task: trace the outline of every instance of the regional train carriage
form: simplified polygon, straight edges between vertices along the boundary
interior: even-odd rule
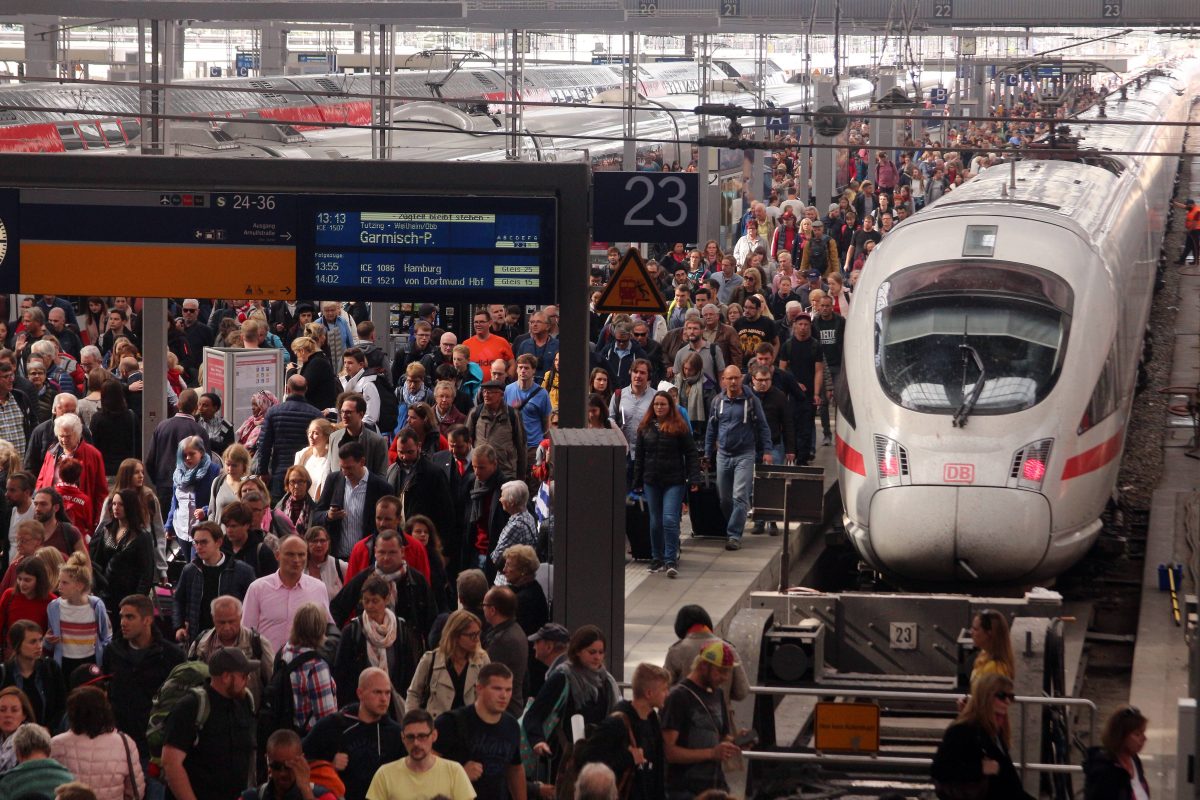
[[[991,168],[899,226],[876,248],[860,278],[847,323],[836,442],[847,535],[862,557],[875,568],[909,585],[980,583],[1027,584],[1054,577],[1080,559],[1094,543],[1117,473],[1133,396],[1183,131],[1181,127],[1099,125],[1094,112],[1073,123],[1080,152],[1072,160],[1028,160]],[[1124,101],[1109,97],[1107,121],[1153,122],[1185,119],[1196,80],[1190,62],[1168,75],[1151,76]],[[1122,150],[1150,155],[1111,155]]]

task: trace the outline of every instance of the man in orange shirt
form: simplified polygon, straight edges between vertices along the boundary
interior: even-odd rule
[[[1186,209],[1185,226],[1186,236],[1184,248],[1176,264],[1182,265],[1186,262],[1190,253],[1194,262],[1200,262],[1200,208],[1193,199],[1188,199],[1184,205],[1173,201],[1174,206]]]
[[[505,361],[509,378],[514,375],[514,356],[509,342],[500,336],[493,334],[490,329],[491,319],[487,310],[480,310],[475,313],[473,320],[475,334],[462,343],[469,349],[471,361],[486,371],[494,360],[501,359]]]

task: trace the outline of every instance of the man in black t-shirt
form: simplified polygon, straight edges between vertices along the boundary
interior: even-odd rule
[[[525,796],[525,779],[520,750],[520,726],[516,719],[505,711],[511,699],[513,688],[513,674],[505,665],[494,662],[482,667],[477,678],[475,703],[440,715],[435,724],[437,735],[435,749],[439,755],[462,764],[480,800],[523,800]]]
[[[764,302],[761,295],[751,295],[744,300],[744,314],[732,325],[739,336],[743,358],[738,366],[743,366],[753,359],[757,348],[764,343],[770,344],[774,350],[778,348],[778,336],[774,322],[762,314]]]
[[[854,261],[857,256],[865,252],[865,245],[867,241],[873,241],[877,246],[882,238],[882,234],[875,228],[873,219],[870,215],[863,217],[861,229],[855,232],[850,248],[847,252],[843,271],[847,276],[853,268]]]
[[[806,402],[795,403],[796,421],[795,427],[797,440],[796,450],[797,464],[804,465],[812,458],[814,450],[815,430],[814,408],[822,406],[825,367],[820,343],[812,337],[812,321],[808,314],[800,314],[793,323],[792,335],[780,350],[780,367],[794,376],[805,396]]]
[[[823,385],[825,396],[824,401],[821,405],[821,418],[824,436],[823,445],[828,446],[832,443],[828,406],[832,398],[832,388],[841,370],[843,355],[843,346],[845,331],[845,318],[833,312],[833,298],[826,296],[819,301],[819,312],[812,325],[815,338],[820,342],[824,361],[827,369],[826,380]]]
[[[249,785],[253,774],[256,743],[254,710],[246,688],[253,667],[243,652],[236,648],[223,648],[209,659],[210,680],[203,687],[208,711],[202,727],[199,723],[201,703],[197,693],[190,693],[181,699],[167,717],[162,755],[163,768],[170,795],[178,800],[228,800],[241,794]]]
[[[723,767],[724,760],[737,756],[741,750],[732,740],[732,730],[722,687],[737,662],[732,648],[724,642],[714,642],[703,649],[696,658],[688,676],[670,691],[661,716],[665,754],[668,764],[666,785],[668,797],[697,795],[709,789],[729,790]]]

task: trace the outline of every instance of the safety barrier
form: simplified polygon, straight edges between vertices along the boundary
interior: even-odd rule
[[[913,701],[955,704],[967,696],[953,693],[878,690],[862,687],[782,687],[750,686],[750,694],[772,696],[846,697],[877,700]],[[817,751],[809,752],[773,752],[748,750],[743,752],[743,758],[762,761],[841,764],[856,766],[883,766],[929,768],[933,764],[930,758],[901,756],[836,754]],[[1025,728],[1027,710],[1031,707],[1060,706],[1066,708],[1085,709],[1088,713],[1089,742],[1095,742],[1097,709],[1094,702],[1083,698],[1018,696],[1013,701],[1020,709],[1021,730]],[[1027,761],[1026,737],[1022,736],[1019,757],[1015,765],[1023,774],[1026,770],[1051,774],[1082,774],[1082,766],[1067,764],[1051,764]],[[630,687],[629,683],[619,683],[622,690]]]

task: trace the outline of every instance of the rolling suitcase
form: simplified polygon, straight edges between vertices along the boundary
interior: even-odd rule
[[[728,517],[722,511],[714,472],[706,472],[703,476],[703,481],[697,491],[688,493],[687,500],[689,505],[688,514],[691,525],[692,537],[711,538],[726,538],[727,534]]]
[[[641,495],[631,493],[626,500],[626,536],[629,544],[631,556],[635,561],[647,561],[652,559],[652,553],[650,539],[650,525],[648,509],[644,500]]]

